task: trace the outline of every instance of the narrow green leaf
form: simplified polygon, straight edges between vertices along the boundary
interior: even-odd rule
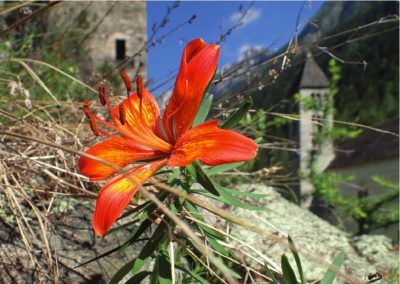
[[[255,199],[262,199],[267,197],[269,195],[267,194],[257,193],[253,193],[249,192],[236,190],[227,188],[224,189],[228,191],[233,195],[236,195],[245,197]]]
[[[226,266],[225,265],[225,269],[227,269],[231,276],[237,279],[242,279],[242,276],[240,275],[236,272],[230,268]]]
[[[271,282],[275,284],[279,284],[278,282],[274,276],[273,272],[272,272],[268,266],[268,265],[263,266],[265,267],[266,273],[268,277],[271,277],[269,278],[273,281]]]
[[[135,219],[137,220],[133,220],[129,222],[123,224],[114,228],[110,229],[107,233],[107,235],[109,235],[119,231],[129,226],[138,222],[139,220]]]
[[[218,232],[208,227],[204,226],[203,225],[194,223],[193,226],[197,227],[197,230],[204,233],[206,237],[206,241],[208,241],[212,248],[219,252],[227,257],[228,253],[218,242],[218,240],[225,240],[224,236]],[[204,220],[201,215],[193,204],[187,201],[184,202],[184,206],[192,215],[192,216],[204,222]]]
[[[160,250],[158,255],[159,271],[159,284],[171,284],[172,282],[171,268],[171,264],[168,256],[168,252],[165,250]]]
[[[215,186],[213,182],[207,175],[203,170],[199,163],[196,161],[192,163],[193,166],[196,171],[196,180],[209,192],[214,195],[220,196],[218,195],[220,195]]]
[[[133,259],[120,268],[114,275],[111,279],[109,283],[110,284],[117,284],[122,280],[124,276],[130,272],[133,266],[135,259]]]
[[[192,127],[194,127],[204,122],[210,110],[213,98],[213,95],[211,95],[205,98],[204,99],[199,109],[193,122]]]
[[[133,273],[135,273],[139,271],[143,266],[150,258],[153,253],[159,246],[161,242],[166,236],[165,232],[166,228],[166,222],[169,222],[164,219],[164,221],[160,222],[160,223],[150,239],[143,248],[136,259],[133,266]]]
[[[159,264],[159,260],[160,259],[156,258],[153,268],[153,270],[151,274],[150,283],[148,284],[158,284],[159,278],[159,268],[160,268]]]
[[[336,273],[330,269],[328,269],[328,270],[324,275],[321,281],[320,280],[320,284],[332,284],[336,276]],[[342,251],[341,251],[332,262],[331,266],[335,267],[339,269],[343,264],[345,259],[346,254]]]
[[[262,207],[244,203],[240,200],[231,195],[229,190],[226,188],[219,185],[216,185],[216,187],[221,196],[225,199],[225,201],[231,204],[231,205],[246,209],[258,211],[264,211],[266,207]]]
[[[302,267],[299,255],[297,250],[291,237],[288,234],[288,239],[289,247],[295,259],[296,263],[299,273],[300,279],[302,284],[304,284],[306,283],[305,278]]]
[[[15,61],[21,65],[30,75],[39,86],[44,89],[47,94],[60,106],[60,104],[56,97],[54,95],[48,88],[36,73],[32,70],[30,66],[23,61],[22,60],[16,59]]]
[[[226,121],[222,124],[221,128],[227,129],[231,129],[235,127],[239,122],[246,114],[250,108],[252,106],[253,102],[252,98],[249,96],[241,105],[238,109],[237,111],[230,115]]]
[[[205,233],[207,242],[211,245],[212,248],[221,254],[225,256],[228,256],[229,254],[222,245],[220,245],[215,237],[206,232]]]
[[[259,137],[255,139],[254,138],[254,142],[257,144],[259,144],[263,141],[263,137]]]
[[[102,258],[111,254],[115,252],[120,250],[123,246],[124,245],[120,245],[98,256],[87,261],[80,264],[73,268],[75,269],[85,265]]]
[[[189,270],[184,267],[180,266],[174,266],[178,269],[186,273],[191,276],[194,280],[201,284],[209,284],[209,282],[199,275],[197,274],[193,271]]]
[[[122,219],[130,215],[140,211],[141,210],[150,204],[150,201],[146,201],[132,209],[128,210],[127,210],[121,215],[122,216],[118,218],[118,220]]]
[[[198,190],[197,193],[203,195],[221,202],[230,205],[250,210],[259,211],[263,211],[267,209],[264,207],[248,204],[244,203],[240,200],[231,195],[225,188],[215,183],[215,187],[220,195],[218,196],[210,194],[207,192],[203,190]]]
[[[149,271],[143,271],[136,274],[128,280],[125,284],[138,284],[142,282],[147,276],[151,274],[151,272]]]
[[[178,168],[174,169],[168,176],[168,184],[170,184],[178,177],[180,173],[180,169]]]
[[[122,251],[134,243],[143,240],[138,238],[153,224],[149,219],[149,218],[152,213],[157,207],[155,204],[149,202],[143,210],[139,221],[140,225],[134,230],[128,238],[123,244],[112,249],[106,252],[75,267],[76,268],[80,267],[102,258],[120,250]],[[158,199],[162,201],[170,194],[164,191],[158,195]]]
[[[281,266],[285,283],[286,284],[297,284],[297,280],[294,272],[285,254],[283,254],[281,260]]]
[[[218,166],[207,168],[205,171],[209,177],[210,176],[222,173],[236,168],[244,164],[244,162],[239,162],[235,163],[232,163]]]

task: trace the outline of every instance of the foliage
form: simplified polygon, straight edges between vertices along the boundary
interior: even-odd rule
[[[111,235],[123,229],[130,229],[131,235],[125,242],[85,263],[97,260],[113,253],[123,250],[141,241],[143,245],[139,254],[121,267],[110,281],[117,284],[124,277],[130,277],[126,283],[139,283],[146,279],[153,283],[218,283],[223,278],[241,279],[239,264],[248,269],[230,247],[226,245],[228,238],[226,234],[208,225],[208,216],[199,205],[182,196],[173,195],[155,186],[152,190],[163,204],[198,236],[205,245],[201,246],[193,239],[184,234],[179,226],[153,203],[145,201],[121,217],[120,226],[109,231]],[[2,57],[0,63],[1,84],[8,87],[11,82],[18,82],[20,95],[25,97],[25,108],[11,111],[19,118],[30,112],[30,108],[40,112],[41,106],[30,103],[31,98],[35,102],[53,100],[58,107],[55,113],[61,114],[64,100],[68,104],[74,101],[83,99],[93,91],[78,79],[73,79],[80,76],[81,71],[75,62],[64,57],[61,52],[48,46],[40,50],[41,61],[28,59],[35,52],[34,41],[37,35],[34,30],[31,35],[24,38],[19,48],[15,50],[10,47],[11,38],[0,43],[0,53]],[[266,210],[253,204],[247,200],[261,198],[257,194],[237,192],[213,176],[243,166],[243,162],[215,167],[206,167],[197,162],[183,169],[165,172],[161,177],[168,186],[180,188],[187,195],[200,196],[210,202],[214,202],[220,207],[227,208],[234,206],[252,210]],[[244,128],[254,137],[266,138],[265,132],[284,127],[290,127],[290,120],[283,117],[276,117],[270,120],[263,111],[248,112],[252,103],[250,98],[222,124],[222,128],[232,128],[238,126]],[[261,275],[268,280],[284,279],[288,283],[297,283],[299,278],[302,284],[306,282],[298,251],[289,236],[288,240],[289,248],[296,262],[297,270],[293,268],[286,256],[282,256],[282,275],[270,271],[269,267],[265,264],[266,275]],[[320,184],[321,192],[325,190],[327,198],[336,202],[341,198],[330,187],[341,178],[337,177],[315,176],[315,182]],[[194,123],[201,123],[205,119],[210,108],[212,97],[210,96],[203,103]],[[345,136],[357,135],[345,129],[335,132],[329,130],[317,139],[321,141],[328,135],[336,138]],[[245,166],[248,170],[260,168],[266,156],[262,154],[261,159]],[[289,158],[272,154],[269,163],[274,166],[277,161]],[[375,180],[383,186],[394,188],[393,184],[378,177]],[[323,278],[323,283],[331,283],[334,278],[333,272],[327,272],[328,276]],[[70,204],[61,202],[57,212],[63,212]],[[333,262],[338,267],[343,263],[342,254]],[[363,217],[361,210],[366,210],[361,203],[360,208],[354,215]],[[100,71],[108,72],[112,66],[103,65]],[[49,116],[43,111],[42,116],[47,120]],[[333,81],[339,81],[340,77],[333,77]],[[287,151],[280,151],[281,155],[287,155]],[[331,88],[334,94],[337,83]],[[55,177],[63,182],[63,176]],[[326,111],[333,111],[331,105]],[[332,64],[332,69],[338,68]]]
[[[338,210],[340,216],[345,216],[354,220],[358,223],[359,227],[358,234],[363,234],[380,227],[384,227],[398,221],[398,206],[390,205],[390,202],[398,197],[398,193],[399,187],[387,180],[378,176],[371,177],[375,182],[387,190],[380,195],[366,196],[361,190],[357,196],[345,196],[343,192],[337,187],[341,184],[353,180],[354,176],[345,176],[332,172],[320,172],[317,163],[321,148],[326,140],[334,141],[339,138],[354,138],[361,132],[358,130],[348,130],[347,128],[327,125],[323,125],[314,135],[313,140],[313,148],[317,150],[311,151],[310,176],[308,177],[316,190],[315,197]],[[327,99],[326,104],[320,105],[310,100],[304,102],[307,108],[316,112],[321,113],[322,121],[326,121],[329,114],[334,112],[334,109],[332,97]],[[331,76],[330,80],[329,93],[331,97],[339,93],[338,83],[341,78],[341,69],[332,58],[329,64]],[[386,205],[386,210],[381,210]]]
[[[329,62],[331,58],[330,53],[342,61],[342,76],[337,84],[342,93],[335,98],[336,120],[347,121],[356,120],[360,123],[369,125],[394,118],[398,116],[399,69],[398,65],[399,57],[399,45],[398,22],[372,25],[368,27],[351,33],[345,31],[373,22],[381,17],[398,16],[398,3],[386,1],[376,3],[367,2],[327,2],[310,23],[318,23],[318,29],[310,24],[299,37],[299,42],[314,33],[323,34],[317,46],[327,48],[330,54],[324,52],[320,48],[311,46],[311,50],[322,69],[327,73],[330,67]],[[274,107],[274,112],[292,113],[294,109],[291,103],[291,95],[297,91],[300,82],[305,55],[304,53],[289,53],[290,63],[282,69],[280,60],[273,60],[272,63],[260,66],[248,80],[248,84],[242,88],[244,93],[247,89],[253,97],[256,106],[262,108]],[[261,78],[265,78],[265,88],[255,89],[250,86],[256,86]],[[269,75],[272,69],[279,73],[278,77]],[[275,54],[281,54],[287,50],[285,46]],[[282,128],[281,136],[288,132],[288,128]],[[334,36],[338,33],[342,36]]]

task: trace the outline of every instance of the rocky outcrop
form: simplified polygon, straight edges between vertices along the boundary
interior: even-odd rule
[[[91,225],[91,221],[94,205],[88,202],[75,202],[71,200],[72,204],[69,205],[69,210],[61,213],[49,215],[46,223],[47,229],[45,233],[51,256],[51,262],[49,262],[48,251],[42,237],[40,227],[34,219],[30,220],[32,230],[36,237],[29,236],[28,242],[31,249],[29,253],[21,237],[17,225],[13,226],[13,220],[6,223],[0,218],[0,283],[57,283],[55,279],[60,283],[107,283],[117,270],[136,255],[142,245],[140,242],[137,246],[130,246],[126,250],[115,253],[80,267],[77,266],[102,254],[122,244],[130,234],[130,230],[122,230],[103,239],[95,237]]]
[[[347,234],[308,211],[286,200],[272,188],[262,185],[242,185],[238,190],[265,194],[265,198],[257,201],[258,205],[265,207],[265,211],[251,211],[237,208],[233,210],[233,214],[252,221],[250,222],[275,236],[286,239],[289,234],[300,251],[306,251],[306,255],[299,253],[307,280],[319,280],[328,269],[322,262],[331,263],[340,250],[346,253],[344,268],[346,272],[364,282],[367,275],[378,271],[384,274],[398,266],[398,251],[393,248],[389,239],[383,236],[364,236],[356,238],[352,238]],[[239,226],[232,226],[231,234],[270,258],[279,264],[282,254],[286,253],[295,268],[295,262],[289,250],[272,239],[264,240],[258,235]],[[257,253],[249,250],[250,255],[257,257]],[[253,261],[252,265],[257,266]],[[312,256],[311,260],[308,255]]]

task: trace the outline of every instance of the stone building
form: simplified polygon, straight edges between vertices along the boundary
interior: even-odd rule
[[[312,57],[310,53],[304,67],[300,85],[300,129],[299,133],[300,151],[300,171],[303,178],[300,180],[300,194],[303,200],[303,206],[308,207],[311,203],[314,190],[313,186],[309,180],[311,163],[315,168],[316,172],[319,173],[325,170],[334,157],[333,143],[329,139],[325,139],[317,150],[314,139],[317,133],[321,131],[323,127],[332,127],[333,121],[333,117],[332,113],[324,114],[322,111],[330,99],[328,86],[329,86],[327,77]]]
[[[127,61],[123,61],[128,57],[133,57],[128,63],[121,66],[122,68],[133,76],[137,73],[147,78],[147,57],[144,48],[147,39],[146,26],[146,1],[118,1],[112,2],[104,1],[85,1],[83,2],[63,2],[52,7],[49,13],[49,19],[48,32],[57,34],[68,33],[66,44],[72,44],[66,52],[70,52],[75,55],[78,54],[81,59],[82,67],[86,72],[90,73],[99,68],[105,69],[115,67]]]

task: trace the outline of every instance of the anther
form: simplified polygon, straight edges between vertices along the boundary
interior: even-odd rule
[[[121,70],[120,75],[124,82],[125,86],[127,90],[128,96],[129,94],[129,92],[132,91],[133,87],[132,88],[132,83],[129,76],[126,72],[122,71]]]
[[[89,100],[85,100],[83,104],[83,108],[85,116],[90,120],[91,118],[90,111],[89,106],[90,108],[90,102]]]
[[[125,110],[122,103],[119,106],[119,119],[122,125],[124,125],[126,120],[125,114]]]
[[[94,120],[90,111],[90,102],[89,100],[85,100],[83,106],[84,113],[88,120],[92,131],[95,136],[99,136],[100,134],[100,133],[95,120]]]
[[[91,119],[89,119],[89,124],[94,135],[96,136],[100,136],[100,133],[98,129],[96,121],[95,121]]]
[[[137,93],[138,98],[141,99],[142,99],[143,95],[143,91],[144,87],[143,84],[143,80],[141,76],[139,75],[137,76],[136,77]]]
[[[106,96],[105,91],[105,86],[102,82],[99,86],[98,92],[100,101],[103,106],[107,104]]]

